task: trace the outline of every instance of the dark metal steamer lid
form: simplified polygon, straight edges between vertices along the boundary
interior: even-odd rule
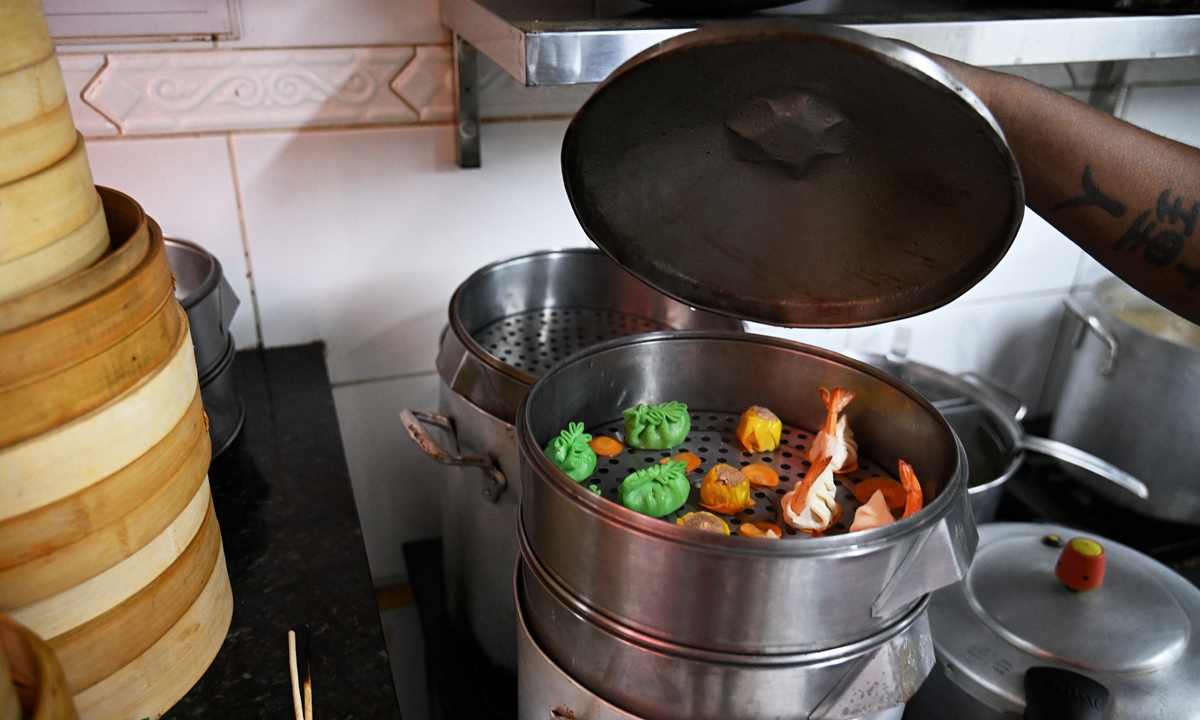
[[[613,259],[651,286],[693,306],[776,325],[826,327],[863,325],[912,316],[948,303],[982,279],[1007,252],[1023,217],[1023,189],[1017,165],[994,119],[978,99],[932,60],[904,46],[857,31],[787,17],[720,23],[668,40],[632,58],[607,79],[583,106],[565,134],[562,159],[567,194],[586,233]]]
[[[964,582],[936,591],[929,612],[939,662],[954,669],[947,674],[957,685],[998,712],[1022,713],[1025,703],[1024,676],[1031,667],[1049,666],[1071,670],[1105,686],[1112,699],[1106,718],[1195,717],[1195,689],[1200,681],[1200,645],[1193,630],[1200,617],[1200,592],[1174,571],[1150,558],[1112,540],[1096,537],[1107,559],[1100,587],[1084,592],[1069,591],[1056,577],[1055,568],[1066,542],[1085,534],[1061,526],[1014,523],[980,525],[978,552]]]

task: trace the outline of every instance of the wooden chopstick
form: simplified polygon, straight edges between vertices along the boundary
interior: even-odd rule
[[[290,676],[295,714],[295,720],[305,720],[305,715],[302,702],[299,681],[296,647],[296,633],[292,630],[288,630],[288,647]]]

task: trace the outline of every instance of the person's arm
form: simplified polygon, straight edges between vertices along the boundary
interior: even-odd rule
[[[1200,149],[1162,137],[1112,117],[1084,103],[1020,78],[971,66],[938,56],[930,55],[975,92],[990,109],[1002,129],[1017,160],[1025,184],[1027,205],[1107,268],[1152,299],[1193,322],[1200,323]]]

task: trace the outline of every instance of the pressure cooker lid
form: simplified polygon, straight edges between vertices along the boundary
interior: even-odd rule
[[[941,306],[966,291],[989,272],[1009,248],[1023,215],[1023,190],[1017,166],[996,123],[980,101],[932,60],[904,46],[850,29],[789,18],[771,18],[715,24],[661,43],[626,62],[595,91],[573,120],[564,140],[562,160],[567,194],[584,229],[598,246],[643,281],[690,305],[775,325],[825,327],[863,325],[910,316]]]
[[[1050,666],[1076,671],[1104,685],[1124,710],[1115,717],[1142,717],[1150,714],[1131,711],[1148,698],[1166,708],[1187,707],[1187,693],[1200,675],[1200,650],[1192,639],[1191,625],[1200,618],[1200,592],[1167,567],[1123,545],[1058,526],[1010,523],[981,525],[978,551],[965,581],[936,592],[929,612],[936,650],[950,678],[999,711],[1018,711],[1024,702],[1023,677],[1031,667]],[[1071,562],[1082,548],[1084,564],[1071,575]],[[1065,582],[1099,585],[1089,590],[1071,589]]]

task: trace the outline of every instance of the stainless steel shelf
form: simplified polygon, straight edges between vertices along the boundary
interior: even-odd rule
[[[927,50],[980,66],[998,66],[1090,62],[1109,63],[1105,76],[1117,83],[1124,64],[1114,76],[1112,61],[1200,56],[1200,15],[1138,15],[1070,10],[1013,8],[981,9],[984,0],[810,0],[754,14],[796,16],[848,26],[877,35],[908,41]],[[464,167],[479,166],[478,119],[474,52],[481,51],[527,87],[600,82],[627,60],[652,45],[713,22],[718,19],[666,15],[637,0],[442,0],[442,22],[455,32],[459,122],[459,163]]]
[[[1200,15],[1136,15],[1065,10],[1026,9],[982,10],[977,2],[946,0],[811,0],[757,14],[802,16],[849,26],[874,34],[904,40],[934,52],[975,64],[987,66],[1083,62],[1194,56],[1200,55]],[[632,56],[654,44],[714,21],[689,17],[667,17],[634,0],[442,0],[442,22],[527,86],[599,82]]]

